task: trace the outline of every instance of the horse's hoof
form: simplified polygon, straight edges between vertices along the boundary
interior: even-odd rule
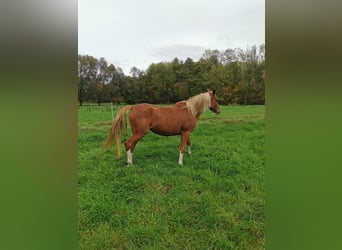
[[[133,166],[133,163],[128,163],[127,161],[126,166],[127,167]]]

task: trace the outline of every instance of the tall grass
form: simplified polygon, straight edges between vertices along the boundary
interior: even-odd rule
[[[111,112],[109,106],[88,106],[79,108],[78,136],[79,150],[78,185],[79,207],[79,249],[261,249],[265,249],[264,228],[264,216],[265,194],[263,181],[264,177],[264,146],[265,106],[222,106],[220,115],[215,115],[208,110],[203,113],[198,122],[196,128],[191,135],[192,149],[192,156],[184,155],[184,166],[178,166],[180,136],[164,137],[149,133],[137,144],[133,159],[134,166],[125,168],[126,156],[119,160],[115,160],[114,149],[106,152],[101,148],[111,126]],[[122,141],[126,140],[131,133],[129,128],[127,135],[123,136]]]

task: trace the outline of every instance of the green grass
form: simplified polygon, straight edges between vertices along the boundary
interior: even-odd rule
[[[191,135],[192,148],[192,156],[184,155],[184,166],[180,167],[178,163],[180,136],[164,137],[149,133],[138,143],[134,152],[132,167],[125,167],[126,157],[125,151],[122,159],[115,159],[114,148],[106,152],[101,148],[111,126],[112,114],[109,106],[79,106],[78,119],[78,161],[79,249],[265,249],[264,226],[265,193],[264,186],[264,146],[265,106],[221,106],[221,115],[216,115],[208,110],[203,113],[198,122],[196,128]],[[132,134],[129,129],[127,135],[123,135],[122,142]]]

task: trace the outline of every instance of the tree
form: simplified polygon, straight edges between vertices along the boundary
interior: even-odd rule
[[[172,64],[162,62],[157,64],[151,64],[147,70],[145,78],[146,80],[146,86],[148,95],[151,97],[151,102],[156,103],[169,103],[172,98],[172,86],[175,82],[175,76],[172,69]]]
[[[130,71],[130,73],[134,79],[135,77],[136,79],[139,78],[143,76],[144,72],[136,67],[132,67]]]
[[[78,60],[78,84],[79,90],[77,95],[81,106],[84,101],[97,102],[99,106],[102,102],[117,102],[136,103],[140,102],[161,103],[173,103],[177,101],[186,99],[208,89],[215,89],[218,94],[220,103],[225,104],[263,104],[265,101],[264,93],[265,87],[265,44],[249,46],[244,50],[240,48],[229,48],[223,51],[215,50],[206,50],[198,61],[188,58],[184,61],[176,58],[169,62],[152,63],[145,72],[135,67],[131,68],[130,75],[126,76],[120,67],[116,67],[112,64],[108,65],[107,61],[103,58],[97,59],[87,55],[85,56],[79,55]]]
[[[225,51],[220,54],[219,60],[223,65],[227,65],[238,61],[237,49],[226,49]]]
[[[96,67],[96,71],[95,78],[93,82],[95,91],[96,100],[99,106],[103,101],[104,95],[104,91],[103,91],[105,83],[109,83],[109,78],[107,60],[106,62],[105,58],[101,57],[100,60],[97,61]]]
[[[92,82],[95,78],[96,74],[96,69],[97,59],[93,57],[88,55],[84,56],[79,55],[78,58],[78,96],[79,104],[82,105],[85,100],[89,100],[89,99],[91,95],[91,86]]]
[[[203,59],[206,60],[212,60],[219,61],[220,53],[217,49],[213,50],[205,50],[205,51],[202,56]]]
[[[111,102],[118,103],[123,102],[123,99],[122,94],[120,89],[121,77],[120,73],[113,64],[111,64],[106,68],[107,74],[107,80],[105,85],[104,86],[104,100],[107,102]]]

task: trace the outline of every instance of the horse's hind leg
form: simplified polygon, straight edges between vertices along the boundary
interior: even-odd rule
[[[137,143],[145,134],[133,134],[131,137],[125,144],[127,155],[127,165],[133,165],[132,158],[133,156],[133,152]]]

